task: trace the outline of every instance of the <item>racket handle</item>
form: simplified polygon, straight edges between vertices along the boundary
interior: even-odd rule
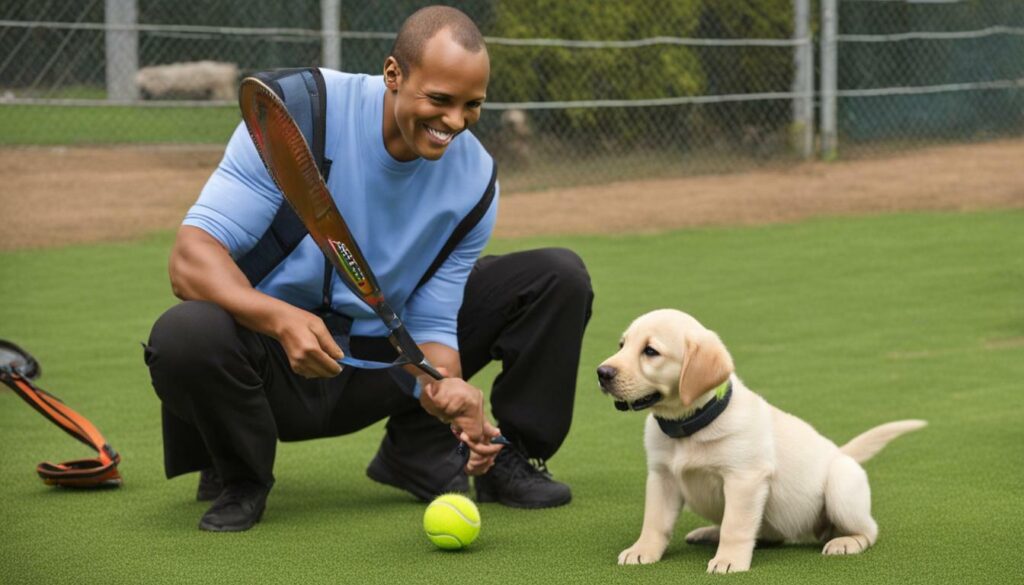
[[[443,377],[440,372],[439,372],[424,358],[420,362],[412,364],[416,367],[436,380],[440,380],[444,378]]]
[[[436,380],[440,380],[444,378],[428,361],[399,318],[386,303],[381,303],[374,309],[385,324],[389,331],[388,338],[389,342],[399,355],[398,363],[410,363]]]

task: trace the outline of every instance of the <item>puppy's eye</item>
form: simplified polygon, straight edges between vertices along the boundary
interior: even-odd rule
[[[620,341],[618,345],[619,349],[622,349],[624,345],[624,342],[622,341]]]
[[[661,355],[658,351],[650,346],[646,346],[643,351],[643,354],[648,357],[655,357]]]

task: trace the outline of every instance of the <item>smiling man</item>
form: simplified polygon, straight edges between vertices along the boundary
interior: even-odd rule
[[[479,258],[496,221],[498,194],[494,161],[468,129],[479,119],[490,76],[489,56],[481,33],[468,17],[454,8],[429,6],[405,21],[380,77],[321,70],[326,101],[324,153],[328,187],[386,295],[430,361],[451,376],[439,382],[389,364],[396,356],[385,338],[387,331],[369,308],[344,287],[308,235],[291,248],[281,245],[283,198],[264,168],[243,124],[236,130],[218,167],[187,214],[172,250],[169,268],[173,291],[182,301],[155,322],[144,356],[161,403],[167,477],[201,471],[197,499],[214,501],[200,521],[201,530],[244,531],[260,520],[272,485],[277,442],[345,435],[387,418],[386,434],[366,473],[372,480],[404,490],[425,501],[448,491],[469,491],[468,475],[476,475],[477,499],[531,508],[563,505],[571,499],[570,487],[551,478],[544,462],[559,449],[571,422],[580,347],[593,297],[586,268],[576,255],[565,249],[545,249]],[[511,447],[490,444],[500,430],[488,422],[483,394],[465,381],[494,359],[502,364],[491,393],[490,407]],[[469,445],[468,462],[456,448],[460,439]]]
[[[394,47],[384,66],[385,93],[383,130],[384,142],[390,154],[398,160],[407,161],[420,157],[430,160],[439,160],[456,136],[478,121],[485,98],[490,72],[489,56],[479,33],[470,21],[454,27],[440,25],[468,18],[454,10],[435,8],[426,10],[408,20],[398,36]]]

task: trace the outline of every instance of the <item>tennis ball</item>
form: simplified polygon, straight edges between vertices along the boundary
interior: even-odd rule
[[[443,494],[432,501],[425,510],[423,521],[423,526],[429,540],[440,548],[448,550],[458,550],[468,546],[477,538],[480,530],[481,523],[479,510],[472,500],[462,495],[456,494]]]

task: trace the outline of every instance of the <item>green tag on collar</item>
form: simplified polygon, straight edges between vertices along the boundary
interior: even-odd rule
[[[729,378],[716,388],[715,393],[717,399],[720,400],[723,398],[728,389],[729,385]]]

